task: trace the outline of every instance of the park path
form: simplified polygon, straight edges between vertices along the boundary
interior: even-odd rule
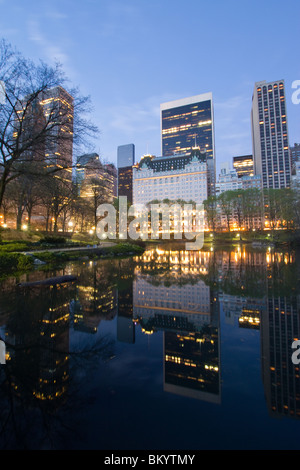
[[[41,249],[33,251],[27,251],[21,252],[22,254],[27,255],[36,255],[40,253],[52,252],[56,252],[77,251],[85,251],[94,250],[98,248],[114,246],[116,244],[112,242],[101,242],[101,244],[85,246],[84,247],[80,247],[50,248],[41,250]]]

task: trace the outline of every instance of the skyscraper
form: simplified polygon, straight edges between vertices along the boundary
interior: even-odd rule
[[[161,104],[161,126],[162,148],[162,156],[171,156],[175,153],[186,153],[190,152],[194,146],[199,146],[201,151],[206,151],[208,155],[214,157],[214,127],[213,112],[212,93],[204,94]]]
[[[118,147],[117,155],[118,177],[118,197],[122,196],[126,196],[128,203],[132,204],[133,195],[132,194],[132,168],[134,164],[135,158],[135,148],[134,144],[126,144]]]
[[[73,131],[74,109],[74,99],[65,89],[60,86],[45,90],[40,97],[39,103],[43,110],[46,120],[51,116],[52,121],[57,115],[57,122],[55,126],[53,125],[46,138],[46,161],[51,164],[60,165],[64,168],[72,169],[73,163]]]
[[[288,133],[287,116],[285,96],[284,81],[282,80],[268,83],[265,81],[255,83],[252,101],[251,117],[254,170],[256,175],[262,175],[262,188],[282,188],[290,186],[291,169],[289,152]]]
[[[199,147],[201,152],[206,152],[207,160],[212,173],[210,177],[212,188],[209,188],[209,194],[214,193],[215,175],[215,155],[214,132],[214,119],[212,93],[206,93],[191,97],[164,103],[160,105],[161,115],[161,134],[162,156],[165,157],[180,154],[191,153],[194,147]]]

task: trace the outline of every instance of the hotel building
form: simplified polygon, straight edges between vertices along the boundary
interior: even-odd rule
[[[215,174],[215,154],[214,131],[214,122],[212,92],[164,103],[160,105],[161,117],[161,156],[168,157],[178,154],[187,154],[191,153],[194,147],[198,146],[202,152],[206,152],[208,164],[212,167],[211,170],[208,190],[208,194],[214,194]]]
[[[251,119],[254,167],[254,171],[256,175],[262,175],[262,188],[284,188],[290,186],[291,172],[290,152],[289,148],[288,133],[287,115],[284,84],[283,80],[268,83],[265,81],[255,83],[252,101]]]
[[[133,167],[133,200],[134,204],[146,204],[152,201],[162,201],[166,199],[173,201],[180,199],[187,202],[192,201],[198,204],[202,204],[207,197],[208,193],[208,166],[206,160],[206,155],[198,150],[194,150],[189,154],[182,155],[182,154],[170,157],[156,157],[149,155],[145,155],[138,164]]]

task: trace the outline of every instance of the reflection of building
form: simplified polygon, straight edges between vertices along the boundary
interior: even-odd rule
[[[194,284],[187,283],[181,286],[176,283],[167,287],[162,283],[159,285],[151,284],[151,278],[147,279],[139,277],[134,281],[133,288],[133,313],[134,319],[140,319],[140,323],[142,327],[146,332],[150,333],[157,329],[161,329],[168,328],[174,331],[179,331],[184,330],[189,331],[200,331],[202,326],[211,322],[210,301],[210,289],[202,280]]]
[[[239,296],[235,296],[226,294],[222,294],[220,297],[225,317],[225,321],[228,323],[234,324],[235,318],[239,319],[238,320],[239,327],[243,328],[256,329],[260,329],[260,323],[263,312],[265,312],[265,299],[253,298]]]
[[[264,81],[255,83],[252,101],[252,109],[251,113],[254,168],[256,175],[262,175],[262,188],[282,188],[290,186],[291,168],[288,136],[287,113],[285,98],[284,80],[267,83]]]
[[[133,197],[132,194],[132,168],[135,162],[135,148],[134,144],[126,144],[118,147],[117,159],[118,173],[118,197],[122,196],[126,196],[128,203],[132,204]]]
[[[300,339],[300,321],[299,316],[300,300],[299,296],[283,297],[277,297],[271,296],[268,298],[267,315],[263,317],[261,330],[262,338],[262,368],[263,380],[267,404],[270,414],[277,417],[286,416],[300,419],[300,370],[299,365],[294,365],[291,360],[292,352],[291,345],[295,339]]]
[[[239,325],[241,328],[256,329],[260,329],[260,323],[262,314],[265,310],[265,300],[251,299],[247,298],[246,303],[243,307],[241,314],[239,318]]]
[[[167,331],[164,332],[164,390],[168,392],[215,403],[220,403],[220,390],[219,335],[218,329],[214,328],[208,327],[205,333],[188,333],[183,331],[178,334]]]
[[[73,296],[75,287],[73,284],[63,284],[58,287],[29,289],[25,288],[17,294],[12,304],[12,308],[6,330],[6,337],[9,344],[14,346],[8,347],[8,355],[11,369],[10,371],[13,390],[17,395],[22,396],[22,400],[29,400],[33,398],[45,402],[54,407],[58,406],[65,397],[68,389],[69,373],[69,323],[70,319],[69,308],[69,303]],[[14,317],[19,319],[22,315],[23,321],[21,329],[18,325],[19,320],[15,322]]]
[[[267,258],[268,284],[267,313],[263,316],[261,324],[262,375],[268,409],[271,415],[275,417],[288,416],[300,419],[300,367],[292,362],[292,344],[295,340],[300,339],[300,319],[299,314],[300,308],[299,283],[297,273],[294,253],[286,253],[269,253]]]
[[[117,310],[117,296],[116,287],[114,283],[106,278],[106,271],[105,266],[100,266],[90,260],[88,267],[83,264],[83,272],[77,283],[76,290],[76,297],[71,304],[71,308],[74,330],[89,333],[97,333],[100,322],[104,320],[110,321],[116,316]]]
[[[214,193],[215,173],[215,159],[214,136],[214,118],[212,94],[208,93],[173,101],[161,104],[161,135],[162,141],[161,156],[168,157],[177,154],[181,154],[190,153],[196,145],[202,152],[206,152],[207,157],[213,161],[212,170],[213,178],[209,190],[209,194]]]
[[[205,254],[180,251],[151,250],[143,255],[144,270],[137,266],[133,287],[133,319],[140,325],[143,332],[147,334],[152,334],[159,330],[164,332],[164,390],[168,392],[196,398],[216,403],[220,403],[220,368],[219,345],[219,319],[218,300],[205,283],[197,278],[198,273],[206,272],[203,263]],[[164,270],[160,277],[156,272],[154,277],[155,268]]]
[[[131,344],[135,343],[135,325],[133,321],[133,289],[132,285],[133,279],[133,265],[130,264],[130,260],[124,260],[119,263],[120,269],[119,275],[120,277],[120,285],[118,289],[118,307],[117,330],[117,337],[118,341]]]

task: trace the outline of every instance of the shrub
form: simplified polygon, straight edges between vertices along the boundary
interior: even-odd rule
[[[64,237],[56,236],[46,236],[39,242],[47,244],[64,244],[66,243],[66,239]]]
[[[8,242],[10,243],[5,243],[1,245],[0,246],[0,253],[9,253],[16,252],[25,251],[27,250],[29,245],[28,243],[16,242]]]
[[[13,253],[0,253],[0,272],[6,272],[4,273],[13,272],[18,270],[22,271],[25,270],[32,269],[34,265],[34,262],[32,257],[21,254]]]
[[[30,256],[23,255],[19,255],[18,258],[17,268],[20,270],[25,270],[33,268],[34,264],[34,261],[32,257]]]
[[[12,271],[16,269],[17,269],[19,255],[15,254],[3,253],[0,252],[0,271],[3,272]]]

